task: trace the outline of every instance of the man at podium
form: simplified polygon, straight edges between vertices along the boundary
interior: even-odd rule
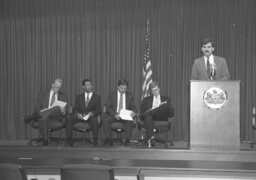
[[[201,44],[201,49],[202,51],[204,56],[201,57],[195,60],[193,65],[192,68],[191,79],[194,80],[228,80],[230,79],[230,75],[228,69],[226,61],[224,58],[213,55],[214,49],[214,44],[212,40],[210,39],[204,39]]]

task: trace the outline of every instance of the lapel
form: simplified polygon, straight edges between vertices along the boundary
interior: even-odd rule
[[[93,93],[90,99],[88,104],[87,109],[89,109],[93,103],[93,102],[95,98],[95,94]]]
[[[207,70],[205,64],[204,56],[202,56],[200,61],[200,65],[201,67],[200,68],[204,74],[205,78],[206,76],[208,80],[208,77]]]
[[[221,67],[219,59],[216,56],[214,56],[214,62],[216,66],[216,76],[217,76],[218,72],[220,68]],[[218,78],[216,77],[216,78]]]
[[[43,100],[44,98],[43,103],[43,108],[48,108],[49,102],[50,91],[46,93],[45,93],[44,97]]]
[[[113,103],[114,106],[113,106],[115,109],[116,112],[117,106],[118,102],[117,104],[118,99],[117,95],[118,96],[117,92],[116,90],[113,94],[113,101],[114,105]]]
[[[149,106],[148,109],[152,108],[153,104],[153,96],[152,94],[149,98],[149,104],[148,102]]]
[[[129,94],[128,92],[125,93],[126,99],[125,98],[126,104],[126,109],[129,109],[129,107],[130,101],[129,103],[130,99],[129,96],[128,98]]]

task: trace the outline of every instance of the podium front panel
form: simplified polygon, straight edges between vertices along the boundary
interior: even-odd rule
[[[240,85],[240,81],[191,81],[190,86],[190,147],[193,148],[236,149],[240,149]]]

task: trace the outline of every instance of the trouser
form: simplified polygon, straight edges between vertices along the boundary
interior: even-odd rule
[[[103,127],[105,138],[106,139],[112,139],[112,136],[111,123],[116,122],[120,122],[124,124],[124,130],[125,138],[126,140],[130,140],[131,138],[132,132],[133,122],[124,120],[117,120],[108,114],[106,113],[104,113],[101,117],[101,122]]]
[[[67,119],[66,123],[66,127],[67,141],[68,141],[72,142],[73,140],[73,126],[75,123],[82,122],[88,122],[88,123],[92,129],[93,136],[94,140],[97,140],[98,138],[99,125],[97,116],[93,116],[89,117],[90,118],[86,121],[78,119],[76,116],[71,116],[71,117]]]
[[[40,117],[41,116],[38,120],[39,124],[39,130],[44,140],[47,140],[48,138],[48,130],[49,122],[52,121],[62,121],[63,116],[62,115],[60,107],[56,107],[58,106],[54,107],[45,111],[39,113]]]
[[[143,116],[144,125],[146,133],[146,138],[147,140],[151,138],[153,136],[154,122],[155,121],[168,121],[168,120],[170,109],[167,105],[162,105],[162,106],[157,108],[154,110],[144,113]]]

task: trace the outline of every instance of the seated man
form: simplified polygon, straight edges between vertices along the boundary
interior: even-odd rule
[[[169,98],[160,94],[160,89],[157,82],[153,81],[149,86],[149,89],[152,95],[144,98],[141,103],[140,108],[140,110],[146,133],[146,143],[153,135],[153,128],[154,120],[161,121],[168,121],[168,117],[173,117],[174,115],[174,111]]]
[[[73,108],[74,115],[67,119],[66,125],[67,141],[67,145],[72,147],[73,143],[73,139],[72,141],[73,133],[73,124],[77,123],[78,122],[83,122],[87,121],[91,127],[92,128],[93,136],[94,142],[93,140],[93,145],[97,146],[98,144],[98,130],[99,128],[98,115],[100,115],[102,110],[101,100],[100,96],[99,96],[93,92],[93,89],[91,80],[87,79],[86,79],[82,81],[82,86],[85,92],[81,94],[76,97],[75,101],[74,110]],[[87,115],[88,119],[86,120],[84,119]]]
[[[62,121],[65,114],[66,113],[67,105],[63,106],[56,106],[56,102],[59,101],[66,102],[67,104],[67,99],[66,95],[62,92],[60,91],[62,86],[62,80],[60,79],[55,79],[55,80],[50,91],[43,92],[39,94],[35,108],[34,112],[32,116],[25,117],[24,120],[27,124],[32,120],[37,120],[39,123],[40,129],[39,129],[41,134],[43,138],[43,145],[48,145],[48,125],[50,121]]]
[[[134,118],[136,114],[135,115],[136,108],[134,104],[134,99],[131,93],[127,92],[128,82],[126,79],[122,79],[118,81],[118,86],[117,91],[111,92],[107,100],[106,107],[106,113],[103,114],[101,120],[102,118],[102,123],[104,131],[105,136],[105,140],[104,145],[107,145],[112,146],[113,144],[112,140],[111,123],[116,121],[124,123],[125,142],[124,145],[127,146],[131,137],[133,122],[131,121],[124,120],[120,118],[120,114],[121,109],[131,110],[132,112],[131,116]]]

